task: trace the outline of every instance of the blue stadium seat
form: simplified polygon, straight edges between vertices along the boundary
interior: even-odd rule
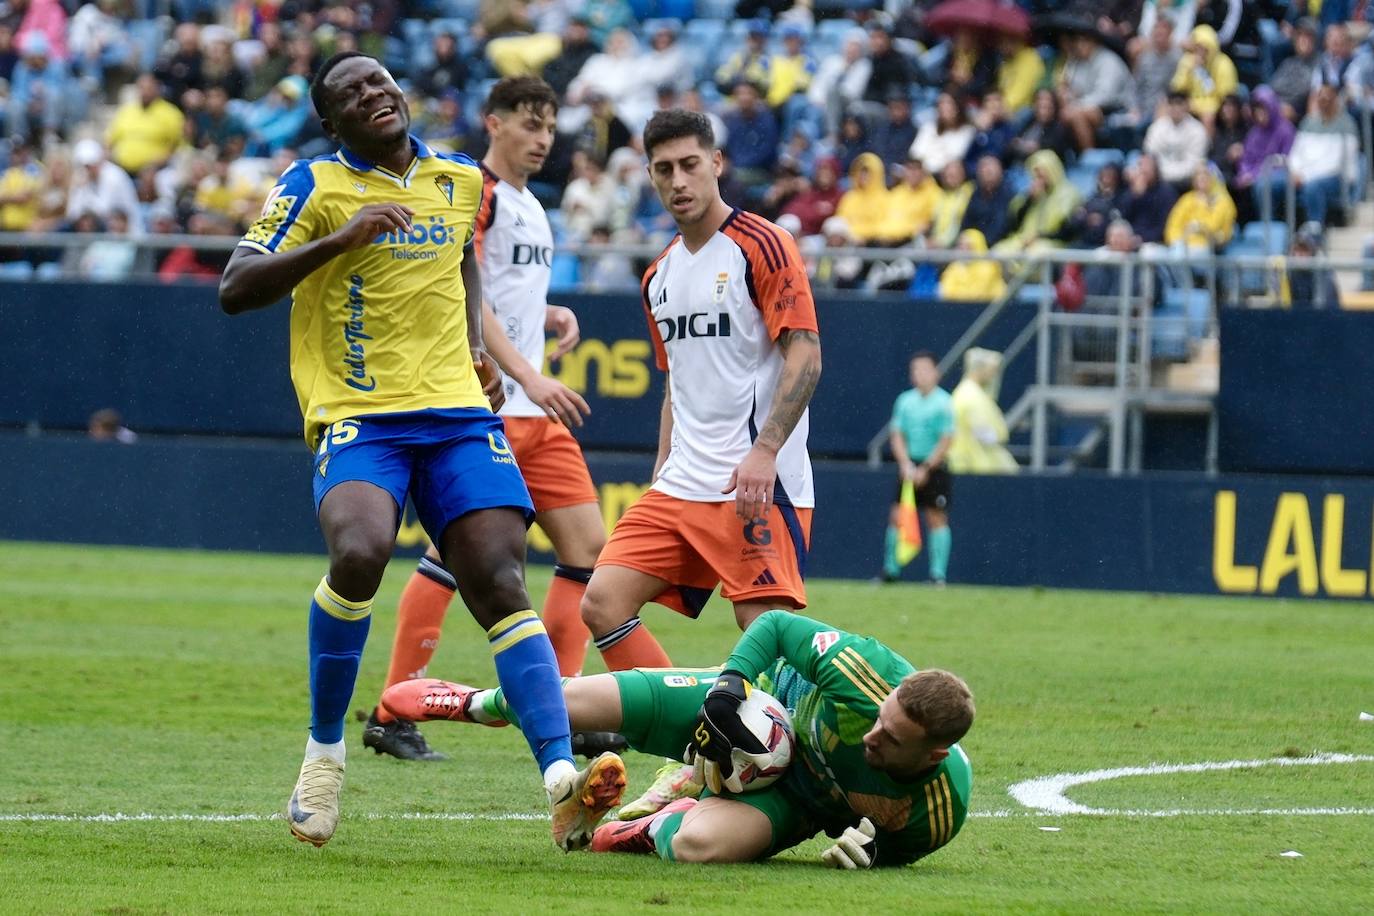
[[[480,9],[480,0],[438,0],[434,4],[435,10],[440,17],[461,19],[470,21],[478,17]]]
[[[1078,189],[1084,198],[1092,196],[1096,188],[1097,167],[1086,167],[1081,164],[1076,164],[1068,170],[1067,177]]]
[[[579,258],[569,254],[555,253],[551,267],[550,292],[576,292],[579,281],[580,271]]]
[[[1152,327],[1152,352],[1156,357],[1172,359],[1187,359],[1189,355],[1189,341],[1206,336],[1211,315],[1211,299],[1207,290],[1173,288],[1165,291],[1163,302],[1154,312],[1155,321]]]
[[[1281,221],[1271,221],[1267,223],[1259,220],[1245,224],[1242,230],[1241,238],[1247,241],[1257,243],[1265,254],[1276,255],[1286,253],[1288,246],[1288,228],[1286,223]]]
[[[133,20],[127,23],[128,34],[136,50],[137,62],[141,72],[152,71],[166,35],[165,20],[158,18],[147,20]]]
[[[695,0],[695,16],[699,18],[706,18],[727,21],[733,19],[736,4],[735,0]]]
[[[721,41],[726,31],[725,23],[719,19],[699,18],[687,21],[684,26],[683,37],[710,43],[715,43]]]
[[[0,279],[11,280],[26,280],[32,277],[34,273],[34,265],[28,261],[0,262]]]
[[[1079,167],[1091,168],[1095,173],[1104,166],[1110,164],[1123,165],[1125,160],[1125,154],[1121,149],[1107,148],[1092,148],[1083,151],[1079,154],[1077,162]]]
[[[635,19],[641,21],[645,20],[654,15],[654,4],[653,0],[628,0],[628,4]]]
[[[696,14],[694,0],[657,0],[655,7],[656,14],[661,17],[674,18],[684,21],[693,18]]]
[[[680,19],[664,17],[665,18],[653,18],[642,20],[640,33],[646,41],[661,29],[666,28],[676,34],[681,35],[683,31],[683,23]]]

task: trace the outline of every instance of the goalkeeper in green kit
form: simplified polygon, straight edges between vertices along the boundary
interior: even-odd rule
[[[590,845],[594,851],[644,852],[683,862],[743,862],[763,859],[823,832],[838,841],[822,853],[823,863],[837,868],[862,868],[910,863],[944,846],[957,834],[967,815],[972,777],[970,762],[958,744],[975,718],[972,694],[960,678],[943,670],[920,671],[878,640],[846,633],[804,616],[777,610],[760,615],[742,636],[723,669],[638,669],[564,680],[564,694],[573,731],[619,731],[636,751],[657,755],[694,759],[708,788],[701,799],[679,799],[654,814],[631,821],[602,823]],[[514,721],[502,693],[433,679],[403,681],[385,691],[382,702],[397,717],[414,721],[446,719],[501,727]],[[740,722],[737,711],[753,684],[777,698],[791,713],[796,740],[792,762],[779,781],[756,791],[730,793],[731,775],[764,748]]]

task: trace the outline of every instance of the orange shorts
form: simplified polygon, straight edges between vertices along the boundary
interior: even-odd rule
[[[536,512],[543,512],[598,501],[598,495],[579,445],[567,427],[546,417],[503,417],[506,436],[531,496]]]
[[[735,501],[707,503],[682,500],[651,489],[620,518],[595,565],[623,566],[664,580],[672,585],[653,600],[695,619],[718,583],[724,599],[734,602],[776,597],[798,609],[806,606],[804,574],[812,509],[773,505],[764,521],[745,524],[735,514]]]

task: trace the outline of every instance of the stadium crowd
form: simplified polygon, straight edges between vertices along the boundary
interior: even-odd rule
[[[109,239],[84,249],[0,251],[1,269],[75,272],[102,279],[153,269],[165,276],[216,275],[227,256],[189,248],[144,252],[129,239],[147,233],[237,236],[289,161],[333,152],[311,108],[307,80],[329,53],[357,48],[382,58],[409,94],[414,132],[436,148],[482,154],[481,102],[492,79],[515,74],[541,74],[562,98],[557,145],[537,186],[560,243],[663,243],[673,227],[648,184],[638,134],[654,109],[680,105],[710,115],[728,166],[721,186],[727,201],[756,210],[797,235],[819,287],[904,290],[978,302],[1003,290],[1003,269],[977,260],[945,269],[861,259],[839,249],[912,245],[1014,253],[1050,247],[1255,251],[1240,226],[1262,218],[1282,219],[1290,179],[1302,220],[1340,220],[1368,170],[1359,121],[1374,90],[1374,53],[1364,0],[1119,0],[1007,3],[997,16],[976,20],[977,0],[899,0],[869,4],[823,0],[234,0],[0,0],[0,89],[5,126],[0,151],[0,231],[98,231]],[[555,283],[595,290],[634,287],[637,264],[611,244],[599,258],[559,258]],[[1108,293],[1117,271],[1087,276],[1088,292]]]

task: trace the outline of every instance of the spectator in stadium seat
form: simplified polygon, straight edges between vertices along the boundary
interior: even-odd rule
[[[1285,116],[1290,120],[1297,120],[1305,114],[1314,74],[1320,61],[1320,55],[1317,44],[1318,25],[1314,19],[1304,17],[1297,22],[1292,30],[1293,53],[1279,64],[1270,78],[1268,85],[1276,92],[1286,107]]]
[[[1109,163],[1099,169],[1094,192],[1074,212],[1070,219],[1067,235],[1074,247],[1097,248],[1104,244],[1107,226],[1123,209],[1127,196],[1121,165]]]
[[[80,75],[104,90],[107,71],[114,82],[123,83],[135,66],[134,53],[126,22],[116,16],[119,12],[127,19],[129,15],[127,8],[121,10],[120,0],[99,0],[79,7],[70,20],[68,42],[73,64]]]
[[[0,176],[0,232],[17,232],[29,230],[38,219],[40,200],[47,178],[44,168],[33,156],[33,147],[21,137],[11,148],[9,165]]]
[[[608,225],[613,216],[615,200],[615,184],[606,172],[603,160],[580,150],[573,154],[573,179],[565,189],[560,207],[568,233],[576,242],[589,240],[594,226]]]
[[[225,37],[216,37],[205,42],[204,54],[202,62],[202,86],[207,89],[213,85],[223,86],[232,99],[242,99],[246,93],[247,81],[234,60],[231,43]]]
[[[7,133],[11,136],[23,136],[32,140],[51,139],[66,127],[69,80],[65,67],[51,55],[48,40],[42,31],[34,30],[25,35],[19,46],[21,59],[12,71],[7,109]]]
[[[1311,80],[1310,91],[1315,91],[1325,84],[1340,86],[1344,84],[1346,72],[1354,59],[1354,48],[1348,28],[1344,23],[1334,23],[1326,28],[1323,38],[1323,52],[1318,59]]]
[[[463,93],[456,89],[446,89],[434,99],[426,101],[417,113],[412,130],[433,147],[447,152],[463,152],[471,149],[470,139],[476,128],[465,109],[465,99]],[[416,112],[416,106],[412,106],[412,111]]]
[[[843,114],[863,99],[873,66],[865,53],[865,43],[862,33],[857,29],[845,38],[839,55],[832,55],[821,60],[808,93],[808,100],[814,108],[825,112],[825,127],[827,134],[837,131]]]
[[[432,36],[433,64],[412,74],[412,84],[426,96],[436,97],[449,89],[464,90],[469,78],[468,64],[458,50],[456,38],[446,28]]]
[[[113,161],[132,175],[149,165],[161,165],[167,161],[183,140],[184,116],[179,108],[166,100],[162,94],[163,86],[154,74],[143,74],[137,81],[137,98],[118,109],[107,133],[107,140]]]
[[[1028,159],[1026,165],[1031,177],[1031,183],[1027,190],[1014,199],[1011,206],[1011,219],[1016,228],[996,246],[999,251],[1029,251],[1045,247],[1062,247],[1070,218],[1082,199],[1079,191],[1065,175],[1063,164],[1053,152],[1043,149]]]
[[[936,207],[942,195],[940,186],[927,170],[919,158],[908,156],[904,165],[902,179],[891,189],[889,199],[889,228],[885,234],[890,241],[901,244],[926,235],[933,221]]]
[[[622,292],[639,289],[639,279],[634,273],[630,258],[611,246],[612,234],[609,226],[599,225],[592,228],[589,245],[603,247],[604,251],[586,259],[580,285],[588,292]]]
[[[1015,127],[1008,121],[1000,91],[992,90],[984,94],[980,107],[972,116],[971,120],[976,132],[965,156],[966,167],[972,172],[983,156],[992,155],[1000,161],[1008,156],[1010,145],[1016,134]]]
[[[888,166],[895,166],[905,161],[917,135],[917,129],[913,123],[910,98],[903,92],[898,91],[889,96],[886,102],[886,116],[875,125],[869,135],[868,148],[880,157]]]
[[[1164,18],[1171,22],[1173,29],[1171,38],[1173,46],[1183,46],[1195,25],[1196,0],[1144,0],[1137,29],[1137,40],[1152,33],[1157,19]]]
[[[1240,189],[1237,180],[1239,164],[1244,152],[1244,141],[1249,131],[1250,126],[1245,107],[1237,95],[1225,98],[1219,110],[1208,154],[1208,160],[1217,166],[1234,201]],[[1244,206],[1240,200],[1236,201],[1245,222],[1252,218],[1247,196]]]
[[[714,135],[718,148],[723,146],[728,140],[728,131],[722,118],[716,112],[706,108],[698,89],[693,87],[685,90],[680,94],[679,105],[684,109],[702,114],[708,118],[712,125]]]
[[[1032,119],[1020,133],[1009,142],[1009,154],[1014,161],[1023,161],[1041,150],[1053,151],[1062,161],[1067,161],[1073,154],[1073,137],[1059,117],[1059,104],[1055,93],[1048,89],[1040,89],[1035,94]]]
[[[28,35],[38,34],[45,38],[50,58],[64,65],[71,57],[67,43],[68,15],[59,0],[10,0],[9,5],[14,12],[22,12],[22,16],[15,28],[15,41],[21,48]]]
[[[581,15],[587,19],[593,42],[603,48],[614,30],[632,28],[635,23],[635,16],[630,4],[623,0],[586,0],[581,6]]]
[[[1141,52],[1136,56],[1133,71],[1135,86],[1133,110],[1137,123],[1144,125],[1150,123],[1161,111],[1166,102],[1167,93],[1182,55],[1181,51],[1173,42],[1173,25],[1168,17],[1161,16],[1156,19]]]
[[[825,157],[817,160],[814,171],[814,177],[806,189],[792,198],[782,209],[782,213],[796,216],[800,222],[800,233],[804,236],[819,235],[826,220],[834,215],[842,195],[838,182],[841,169],[839,161],[833,157]]]
[[[871,66],[871,73],[864,95],[864,100],[881,104],[894,88],[906,92],[916,80],[915,70],[911,61],[893,45],[891,32],[879,21],[869,25],[869,46]]]
[[[584,14],[577,14],[570,18],[562,33],[561,51],[543,68],[543,77],[560,98],[566,94],[570,85],[591,57],[597,53],[597,49],[591,40],[588,21]]]
[[[999,41],[1000,62],[998,67],[996,86],[1002,97],[1005,109],[1009,117],[1018,118],[1029,109],[1036,92],[1045,78],[1045,63],[1038,51],[1019,36],[1004,36]]]
[[[1146,154],[1126,171],[1128,191],[1121,215],[1133,226],[1135,233],[1143,243],[1162,243],[1165,223],[1178,195],[1171,185],[1161,180],[1157,162],[1153,155]]]
[[[176,26],[173,32],[174,46],[170,55],[162,57],[155,65],[153,73],[163,85],[170,98],[179,101],[187,90],[203,88],[203,55],[200,45],[200,26],[191,22],[184,22]]]
[[[862,258],[856,255],[838,255],[829,253],[830,249],[847,248],[862,244],[853,234],[844,218],[838,215],[830,218],[823,224],[823,234],[825,238],[825,248],[817,259],[814,277],[816,285],[833,289],[855,289],[861,285],[865,271],[865,264]]]
[[[610,36],[603,51],[589,58],[582,70],[569,86],[567,100],[570,105],[589,104],[592,97],[601,96],[609,100],[619,118],[627,124],[644,123],[635,119],[652,107],[655,85],[641,80],[638,68],[640,58],[634,36],[625,29],[617,29]]]
[[[867,152],[857,157],[850,170],[850,188],[840,197],[835,214],[843,220],[851,237],[861,246],[879,244],[884,241],[890,225],[891,196],[886,183],[886,168],[877,154]]]
[[[1118,296],[1121,292],[1122,272],[1120,265],[1088,262],[1083,269],[1084,290],[1087,296],[1096,298]],[[1139,248],[1140,239],[1136,236],[1130,223],[1124,219],[1117,218],[1107,226],[1104,243],[1097,251],[1127,254],[1135,252]],[[1133,289],[1140,290],[1140,285],[1137,280],[1133,285]],[[1139,267],[1134,274],[1139,277]]]
[[[318,69],[323,60],[321,53],[309,34],[299,31],[288,40],[286,48],[288,60],[286,71],[287,76],[299,76],[308,81]]]
[[[1230,58],[1221,51],[1216,32],[1209,26],[1202,25],[1194,28],[1187,43],[1183,47],[1184,52],[1171,83],[1171,90],[1181,91],[1187,94],[1191,111],[1203,124],[1210,135],[1216,114],[1223,98],[1236,92],[1239,84],[1236,68]]]
[[[613,101],[598,89],[589,90],[582,98],[588,106],[587,118],[574,135],[574,147],[587,153],[600,162],[608,162],[613,153],[631,142],[632,134],[622,118],[618,116]]]
[[[759,86],[768,86],[770,63],[766,47],[769,31],[768,24],[762,20],[751,20],[747,26],[745,45],[733,53],[715,72],[716,86],[722,94],[729,94],[740,80],[750,81]]]
[[[967,153],[976,133],[974,126],[970,122],[963,106],[950,92],[942,92],[937,99],[935,118],[924,123],[917,132],[916,137],[910,148],[910,154],[921,159],[927,170],[933,173],[940,173],[950,161],[963,159]]]
[[[73,174],[72,162],[68,153],[60,149],[47,155],[42,163],[46,172],[46,182],[37,199],[37,216],[29,228],[33,232],[58,231],[66,220],[68,196]]]
[[[303,127],[313,110],[307,94],[307,83],[304,77],[293,74],[280,81],[269,94],[248,109],[245,120],[250,139],[248,151],[250,155],[261,156],[269,155],[286,146],[295,145]]]
[[[1147,131],[1142,147],[1144,151],[1156,157],[1161,179],[1177,189],[1187,189],[1200,163],[1205,162],[1209,144],[1207,128],[1189,112],[1189,98],[1181,89],[1172,89],[1169,94],[1166,115],[1155,120]]]
[[[1105,48],[1092,36],[1082,34],[1068,38],[1068,54],[1057,85],[1062,117],[1072,131],[1078,150],[1094,147],[1096,133],[1110,115],[1129,108],[1133,99],[1133,86],[1130,72],[1122,58]]]
[[[244,100],[255,101],[261,98],[287,74],[289,59],[280,24],[273,21],[264,21],[258,25],[256,40],[246,39],[239,42],[236,54],[242,54],[246,64],[248,79],[244,92]]]
[[[684,48],[678,41],[678,35],[671,26],[660,24],[649,38],[649,47],[639,58],[636,66],[642,80],[653,87],[670,86],[680,91],[692,85],[695,65]],[[644,117],[646,121],[653,109],[652,105]]]
[[[730,136],[725,145],[741,181],[750,186],[765,183],[776,161],[779,132],[775,115],[762,101],[761,89],[756,85],[743,80],[736,84],[732,95],[733,107],[723,118]]]
[[[782,26],[779,31],[783,47],[782,53],[770,55],[768,65],[766,101],[770,107],[779,110],[796,95],[806,93],[817,70],[817,62],[805,47],[805,34],[801,27],[790,23]]]
[[[1253,190],[1255,212],[1261,210],[1260,196],[1263,192],[1257,185],[1263,173],[1265,164],[1271,157],[1286,157],[1291,149],[1296,133],[1295,125],[1284,116],[1282,100],[1273,88],[1263,85],[1257,88],[1251,98],[1251,115],[1253,122],[1244,139],[1242,155],[1236,167],[1235,184],[1239,190]],[[1280,165],[1270,175],[1286,182],[1284,167]],[[1281,183],[1277,185],[1279,196],[1276,200],[1282,200],[1283,189]]]
[[[1233,237],[1236,225],[1237,211],[1218,169],[1210,162],[1197,168],[1191,190],[1180,197],[1170,213],[1165,227],[1164,240],[1165,244],[1185,252],[1202,252],[1210,254],[1222,249]]]
[[[948,163],[940,174],[941,195],[937,200],[927,241],[931,247],[948,248],[955,244],[966,212],[973,195],[974,183],[968,180],[962,158]]]
[[[856,113],[848,113],[841,121],[834,148],[834,152],[845,169],[849,169],[860,155],[868,150],[867,128],[862,117]]]
[[[1006,183],[1001,162],[996,156],[986,155],[977,161],[975,187],[961,222],[961,229],[976,229],[981,233],[988,245],[995,245],[1003,239],[1010,230],[1011,213],[1010,208],[1014,195]]]
[[[1312,112],[1299,125],[1288,159],[1288,167],[1309,221],[1325,224],[1329,208],[1341,203],[1343,184],[1352,184],[1358,179],[1360,167],[1357,130],[1353,120],[1342,104],[1337,86],[1324,83],[1315,93]]]
[[[12,77],[13,72],[20,59],[17,47],[14,41],[14,33],[12,28],[4,23],[0,23],[0,80],[8,84]]]
[[[205,149],[209,147],[226,148],[233,140],[246,141],[248,131],[241,120],[228,109],[229,93],[223,85],[211,85],[204,93],[204,107],[192,117],[190,139],[193,146],[199,149]]]
[[[142,233],[141,211],[134,184],[128,173],[106,158],[105,149],[99,141],[87,138],[78,142],[73,149],[74,170],[67,198],[66,219],[75,221],[88,212],[103,222],[114,212],[123,212],[131,231],[135,235]]]
[[[982,258],[971,258],[949,264],[941,273],[939,284],[939,298],[949,301],[968,302],[990,302],[1004,295],[1006,288],[999,262]],[[988,245],[981,232],[975,229],[965,229],[958,236],[956,248],[972,255],[985,254],[988,250]]]
[[[979,98],[997,83],[999,57],[994,50],[985,46],[981,38],[970,29],[958,29],[951,40],[945,87],[962,97]]]

